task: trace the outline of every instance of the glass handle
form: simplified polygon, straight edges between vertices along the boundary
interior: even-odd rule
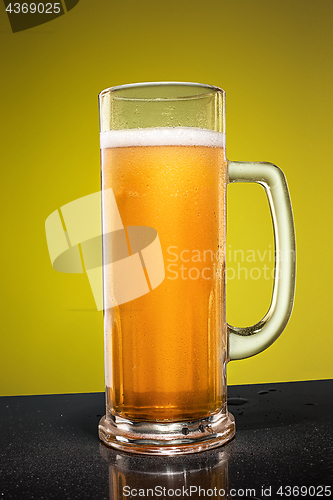
[[[296,259],[295,234],[292,210],[287,183],[283,171],[271,163],[257,162],[229,162],[228,167],[229,183],[236,182],[255,182],[260,184],[264,187],[268,200],[272,218],[275,244],[275,258],[274,281],[271,303],[268,311],[261,321],[250,327],[239,328],[228,325],[229,343],[229,359],[233,360],[246,358],[255,355],[271,345],[283,331],[291,315],[294,299],[296,268]]]

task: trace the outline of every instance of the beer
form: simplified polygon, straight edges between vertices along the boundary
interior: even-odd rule
[[[225,208],[226,164],[223,134],[206,130],[180,128],[142,129],[104,132],[101,139],[102,171],[102,190],[112,188],[124,227],[129,226],[149,226],[157,230],[162,249],[165,267],[165,279],[159,286],[141,297],[105,310],[106,381],[107,407],[113,414],[135,421],[175,421],[194,420],[220,411],[225,401],[225,374],[223,370],[227,355],[224,287],[225,245]],[[113,285],[104,277],[104,294]],[[104,220],[113,215],[104,212]]]

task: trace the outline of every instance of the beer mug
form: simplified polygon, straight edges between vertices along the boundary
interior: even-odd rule
[[[101,139],[104,326],[105,340],[106,413],[99,425],[99,436],[104,443],[120,450],[136,453],[170,455],[198,452],[216,447],[231,439],[235,432],[234,418],[227,410],[226,364],[230,360],[241,359],[257,354],[269,346],[283,331],[291,314],[295,284],[295,242],[292,210],[286,181],[281,169],[269,163],[227,161],[225,149],[225,91],[214,86],[191,83],[161,82],[119,86],[102,91],[99,95]],[[271,211],[275,243],[275,267],[272,297],[268,313],[256,324],[243,329],[227,325],[225,304],[226,206],[227,184],[233,182],[257,182],[265,188]]]

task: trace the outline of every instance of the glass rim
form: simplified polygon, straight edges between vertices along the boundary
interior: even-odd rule
[[[225,91],[221,88],[216,86],[205,84],[189,82],[167,81],[162,81],[160,82],[143,82],[113,86],[103,90],[98,94],[99,98],[112,94],[114,99],[129,101],[173,101],[197,99],[206,97],[210,95],[219,94],[225,95]],[[208,90],[211,92],[203,92],[197,94],[167,97],[135,97],[117,96],[116,93],[122,90],[150,87],[169,87],[167,86],[190,87],[196,87]]]

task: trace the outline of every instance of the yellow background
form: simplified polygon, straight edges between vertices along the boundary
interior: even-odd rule
[[[104,387],[102,313],[96,311],[86,275],[60,274],[52,269],[46,244],[44,223],[49,214],[66,203],[99,190],[99,138],[97,93],[106,87],[132,82],[169,80],[207,83],[222,87],[227,93],[227,154],[231,160],[270,161],[280,166],[287,176],[295,215],[298,256],[296,299],[292,317],[284,333],[269,349],[254,358],[229,363],[228,383],[234,384],[332,378],[331,288],[332,266],[332,90],[333,4],[331,0],[213,0],[207,3],[202,0],[131,0],[124,2],[109,0],[82,0],[68,14],[41,26],[12,34],[4,7],[0,4],[1,88],[1,310],[0,391],[1,395],[102,391]],[[260,186],[234,185],[228,187],[228,248],[260,251],[262,255],[273,244],[269,210]],[[260,319],[270,303],[271,280],[229,279],[227,301],[228,321],[235,325],[247,325]],[[240,263],[243,267],[262,266],[262,262]],[[237,265],[231,253],[230,267]]]

